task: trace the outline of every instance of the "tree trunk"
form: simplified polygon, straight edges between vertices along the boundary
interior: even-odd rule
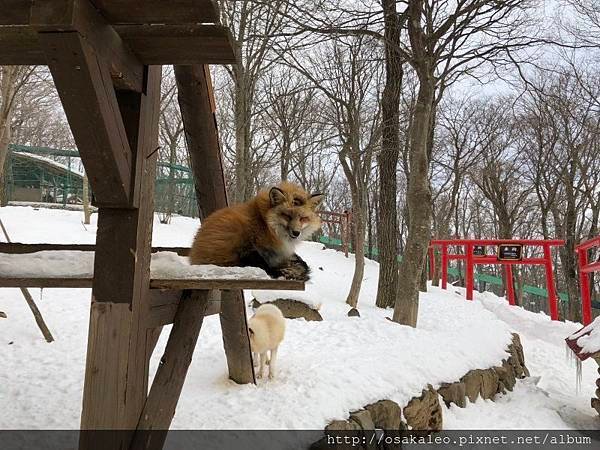
[[[9,152],[9,145],[11,137],[11,123],[14,111],[14,98],[17,88],[16,84],[19,67],[17,66],[0,67],[0,206],[5,206],[8,201],[6,190],[6,164]]]
[[[364,275],[365,256],[364,252],[365,236],[365,219],[364,202],[358,199],[354,200],[354,199],[362,194],[353,194],[353,221],[355,232],[355,237],[354,241],[355,245],[354,251],[355,255],[355,266],[351,286],[347,298],[346,303],[353,308],[356,308],[358,304],[358,300]]]
[[[380,266],[376,305],[383,308],[390,307],[395,304],[398,286],[398,230],[396,201],[397,193],[396,169],[398,162],[400,142],[399,137],[399,113],[401,88],[403,75],[402,60],[397,50],[400,40],[400,27],[395,0],[383,0],[385,28],[386,81],[382,95],[382,148],[378,158],[379,174],[379,217],[378,224],[379,260]]]
[[[83,187],[83,192],[82,196],[84,216],[84,224],[90,224],[91,212],[89,196],[89,187],[87,173],[84,173],[83,182],[82,189]]]
[[[399,287],[394,309],[393,320],[399,323],[415,327],[417,323],[420,279],[424,267],[430,236],[431,204],[431,193],[428,174],[429,167],[428,152],[428,143],[434,96],[434,80],[431,74],[419,76],[420,86],[410,133],[411,146],[409,156],[410,172],[408,180],[407,201],[409,216],[409,230],[405,249],[399,272]]]

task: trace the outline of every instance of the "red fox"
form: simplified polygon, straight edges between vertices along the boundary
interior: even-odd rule
[[[260,192],[257,196],[247,202],[219,210],[204,219],[192,245],[189,256],[191,264],[212,264],[224,266],[252,266],[262,268],[271,276],[305,281],[309,279],[310,270],[305,262],[295,254],[295,247],[302,240],[308,238],[320,228],[321,222],[316,210],[323,199],[323,194],[309,194],[300,187],[291,183],[283,182],[277,186]]]

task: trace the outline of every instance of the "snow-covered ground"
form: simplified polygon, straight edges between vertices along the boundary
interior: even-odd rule
[[[596,364],[590,360],[583,362],[582,389],[576,393],[575,367],[566,357],[564,338],[580,328],[580,324],[551,322],[546,315],[526,312],[489,293],[477,294],[474,302],[465,301],[462,288],[432,289],[421,295],[418,329],[400,326],[385,319],[392,313],[374,307],[378,265],[368,260],[359,305],[361,318],[347,318],[345,299],[352,275],[353,259],[313,243],[305,243],[298,252],[312,266],[313,278],[304,293],[286,292],[286,298],[298,298],[318,307],[324,321],[287,320],[287,334],[279,353],[279,372],[276,380],[259,380],[258,385],[237,385],[228,380],[218,317],[210,316],[205,321],[173,423],[178,429],[283,429],[319,429],[334,419],[346,418],[348,412],[380,399],[392,399],[403,405],[426,385],[454,381],[472,368],[484,368],[500,363],[513,330],[520,334],[531,378],[518,381],[514,391],[491,401],[479,400],[463,409],[452,407],[444,410],[445,429],[574,428],[599,428],[600,420],[588,404],[595,391]],[[1,289],[0,308],[9,317],[0,321],[0,429],[22,428],[71,429],[79,426],[90,298],[89,289],[61,289],[31,290],[56,340],[52,345],[44,342],[18,289]],[[95,223],[83,228],[81,212],[12,207],[0,208],[0,215],[14,242],[94,243]],[[189,246],[199,221],[175,216],[169,226],[155,221],[154,246]],[[169,332],[166,326],[150,365],[154,374]],[[247,294],[248,301],[254,295],[262,301],[284,294],[259,291]]]

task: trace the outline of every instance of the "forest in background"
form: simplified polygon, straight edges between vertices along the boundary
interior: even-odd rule
[[[567,244],[556,253],[557,286],[570,300],[562,305],[563,318],[581,319],[574,244],[600,233],[600,82],[597,53],[600,45],[600,3],[596,0],[560,0],[553,2],[522,0],[491,1],[473,0],[347,1],[221,0],[222,23],[230,27],[239,64],[211,67],[229,199],[235,203],[249,199],[260,188],[284,179],[298,182],[309,191],[326,193],[325,210],[353,212],[353,240],[356,257],[355,275],[348,294],[348,305],[357,306],[366,248],[378,248],[381,265],[378,306],[396,306],[394,321],[415,325],[427,244],[430,238],[564,238]],[[9,144],[65,148],[76,148],[47,67],[0,67],[0,168],[6,164]],[[163,67],[159,160],[189,167],[172,67]],[[543,286],[545,274],[541,266],[516,269],[516,292],[524,284]],[[546,309],[540,299],[520,295],[523,306]],[[486,267],[485,272],[500,275],[500,268]],[[595,299],[599,291],[597,275],[593,284]],[[5,181],[0,179],[0,201]],[[399,266],[395,255],[405,255]]]

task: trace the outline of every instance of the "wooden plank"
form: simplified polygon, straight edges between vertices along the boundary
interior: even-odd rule
[[[29,26],[5,27],[0,27],[0,65],[46,65],[47,61],[46,56],[41,48],[37,34]],[[2,12],[0,18],[4,17]]]
[[[101,10],[103,15],[112,23],[162,24],[169,23],[215,23],[219,21],[218,10],[213,0],[144,0],[143,2],[127,0],[90,0]]]
[[[15,254],[20,254],[33,253],[41,251],[59,251],[63,250],[78,251],[95,251],[96,247],[95,244],[47,244],[43,243],[39,244],[15,243],[8,243],[0,242],[0,253]],[[158,246],[156,247],[152,247],[152,253],[163,252],[174,252],[181,256],[187,256],[189,253],[189,247],[164,247]]]
[[[76,32],[64,32],[62,33],[40,33],[40,41],[48,58],[50,69],[90,181],[94,192],[96,205],[106,207],[126,207],[130,205],[130,193],[132,165],[132,154],[108,68],[83,38]]]
[[[31,22],[32,28],[39,32],[72,31],[77,31],[102,59],[108,64],[110,73],[117,88],[141,92],[143,81],[143,67],[136,57],[123,42],[119,35],[98,12],[88,0],[63,0],[50,2],[34,2],[31,12]]]
[[[227,200],[217,126],[211,99],[212,90],[208,68],[201,65],[186,66],[176,65],[174,69],[178,90],[178,98],[184,127],[187,146],[192,170],[195,180],[203,180],[195,183],[196,196],[200,209],[200,217],[205,217],[212,212],[227,205]],[[208,172],[212,176],[205,176]]]
[[[147,25],[119,26],[115,28],[139,59],[147,64],[233,64],[237,62],[233,48],[231,35],[228,28],[218,25],[194,25]]]
[[[180,307],[177,312],[168,342],[143,409],[132,444],[131,449],[139,450],[144,449],[162,449],[166,435],[171,423],[192,358],[207,306],[209,302],[209,291],[197,291],[181,299]]]
[[[238,384],[251,383],[255,383],[255,377],[251,354],[249,336],[248,337],[246,310],[242,291],[227,290],[222,292],[222,298],[220,319],[223,337],[224,346],[229,370],[229,377]]]
[[[126,396],[126,390],[122,388],[122,380],[127,377],[129,352],[129,346],[132,330],[131,324],[132,314],[128,304],[123,303],[97,302],[92,302],[91,309],[86,368],[81,425],[83,429],[101,428],[100,423],[106,429],[120,430],[128,428],[121,419],[125,414],[125,409],[128,402]],[[89,440],[89,445],[85,448],[94,448],[93,441],[93,435],[82,434],[80,445]],[[119,448],[117,433],[112,433],[113,441],[104,448]]]
[[[264,279],[158,279],[149,280],[150,289],[163,290],[174,290],[179,291],[187,289],[195,290],[226,289],[241,289],[284,290],[302,291],[305,287],[303,282],[294,280]],[[22,287],[39,288],[92,288],[92,278],[64,277],[57,278],[47,277],[2,277],[0,281],[0,287],[18,288]],[[118,274],[114,270],[113,274],[114,292],[110,295],[110,289],[103,296],[110,298],[121,299],[126,298],[127,287],[131,282],[126,275]],[[131,273],[132,261],[128,261],[124,268]],[[110,272],[111,268],[107,268],[104,272]]]
[[[149,26],[141,25],[119,25],[113,27],[121,37],[123,41],[142,64],[232,64],[237,61],[233,50],[231,34],[227,28],[219,25],[190,24],[190,25]],[[0,65],[46,65],[48,60],[41,47],[38,34],[29,27],[21,26],[0,27]]]
[[[295,280],[273,279],[164,279],[158,278],[151,280],[150,285],[152,289],[193,289],[253,289],[276,290],[304,290],[304,282]]]
[[[90,344],[87,355],[81,428],[89,430],[106,429],[135,429],[147,395],[149,356],[152,350],[152,340],[147,333],[154,333],[146,328],[146,320],[149,310],[149,283],[153,210],[154,176],[156,168],[156,154],[148,157],[158,138],[158,126],[161,67],[148,67],[147,72],[145,94],[139,94],[121,99],[122,102],[132,101],[132,105],[121,109],[137,109],[137,114],[124,115],[130,144],[134,151],[135,167],[141,165],[142,170],[131,171],[137,175],[134,183],[141,185],[134,191],[139,193],[138,208],[133,210],[123,210],[108,208],[100,208],[98,225],[94,283],[92,290],[93,305],[90,327]],[[115,434],[115,442],[109,446],[95,439],[93,434],[82,433],[80,439],[80,450],[91,450],[109,448],[128,448],[129,440],[127,434]],[[106,332],[97,334],[104,322],[94,317],[94,307],[119,312],[113,323],[109,321],[104,327]],[[111,340],[117,339],[118,348]]]
[[[146,0],[142,2],[127,0],[90,0],[94,5],[101,10],[102,15],[112,24],[123,23],[127,24],[136,23],[213,23],[218,22],[218,10],[214,2],[210,0]],[[0,25],[26,25],[30,23],[30,13],[33,0],[0,0]],[[62,2],[56,0],[46,1],[36,3],[46,3],[59,8]]]

